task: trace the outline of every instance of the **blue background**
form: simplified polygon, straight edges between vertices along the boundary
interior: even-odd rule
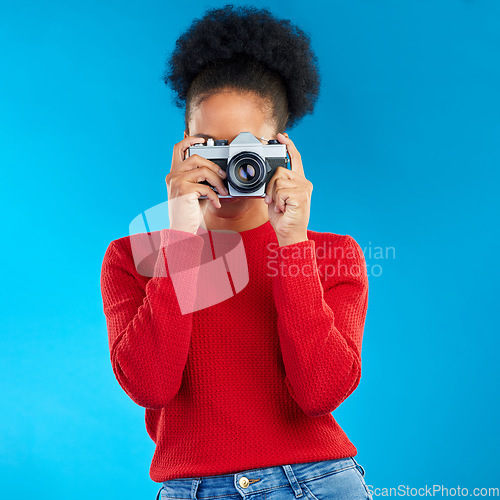
[[[498,168],[500,160],[500,67],[498,63],[500,3],[495,1],[388,1],[272,2],[272,13],[289,18],[309,33],[320,63],[322,88],[316,111],[288,133],[303,156],[305,173],[314,185],[310,229],[352,235],[363,248],[394,247],[395,258],[364,257],[380,276],[370,275],[369,305],[363,348],[363,374],[358,390],[333,413],[358,450],[357,460],[366,468],[365,481],[374,487],[438,485],[476,487],[499,486],[498,312]],[[147,475],[154,447],[144,427],[144,409],[132,402],[116,382],[111,367],[99,284],[102,259],[109,241],[127,235],[129,222],[140,212],[166,200],[165,176],[169,171],[173,144],[183,139],[183,113],[172,105],[170,92],[161,81],[164,62],[180,33],[209,6],[221,6],[226,2],[51,2],[17,1],[0,7],[0,125],[3,279],[0,348],[0,473],[2,498],[61,499],[71,497],[137,499],[154,498],[159,487]]]

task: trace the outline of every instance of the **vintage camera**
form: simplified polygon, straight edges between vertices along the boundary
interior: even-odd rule
[[[241,132],[229,145],[227,140],[206,139],[205,143],[196,144],[188,148],[189,156],[196,154],[212,161],[225,171],[227,175],[223,182],[229,193],[228,195],[220,195],[215,187],[205,180],[199,183],[208,185],[217,193],[220,198],[245,197],[264,197],[268,183],[279,166],[288,168],[289,162],[287,155],[286,146],[273,139],[264,144],[250,132]],[[208,197],[202,194],[201,199]]]

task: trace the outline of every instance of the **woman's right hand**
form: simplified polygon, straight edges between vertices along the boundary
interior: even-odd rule
[[[205,194],[208,198],[207,202],[211,202],[217,208],[221,207],[217,193],[209,186],[199,182],[207,180],[220,194],[227,195],[227,191],[222,180],[226,177],[226,173],[216,164],[210,160],[195,154],[185,159],[187,149],[194,144],[205,142],[204,138],[189,136],[174,145],[171,169],[165,178],[168,192],[168,205],[170,224],[170,229],[174,229],[189,232],[196,234],[200,225],[206,228],[203,219],[203,215],[199,197]]]

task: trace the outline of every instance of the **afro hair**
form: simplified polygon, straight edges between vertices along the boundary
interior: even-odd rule
[[[277,125],[282,130],[293,127],[307,114],[312,113],[319,94],[320,82],[317,59],[310,46],[310,37],[288,19],[276,19],[267,8],[258,9],[251,6],[241,6],[236,8],[230,3],[223,7],[209,9],[201,19],[195,19],[187,30],[177,39],[175,48],[167,62],[162,81],[175,92],[174,103],[178,108],[185,108],[187,118],[191,103],[225,87],[255,91],[261,96],[270,100]]]

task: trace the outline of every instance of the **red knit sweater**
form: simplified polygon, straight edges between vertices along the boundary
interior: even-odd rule
[[[362,250],[351,236],[308,231],[308,241],[280,247],[270,221],[258,227],[241,233],[200,229],[196,235],[169,229],[119,238],[108,245],[102,265],[101,287],[108,332],[112,369],[120,385],[133,401],[144,408],[147,432],[156,445],[150,469],[150,478],[158,483],[170,479],[232,473],[251,468],[334,459],[357,455],[357,451],[331,414],[357,387],[361,374],[361,348],[368,298],[368,279]]]

